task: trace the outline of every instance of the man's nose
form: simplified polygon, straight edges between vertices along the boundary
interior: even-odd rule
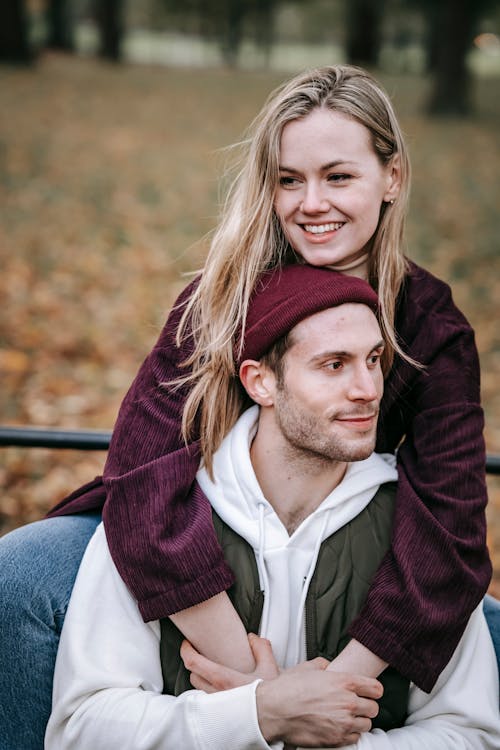
[[[379,390],[377,387],[377,381],[375,372],[370,370],[364,365],[357,368],[351,381],[349,391],[349,398],[354,401],[361,401],[370,402],[379,399]]]

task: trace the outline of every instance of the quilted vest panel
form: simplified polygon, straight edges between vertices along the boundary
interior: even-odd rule
[[[323,656],[331,661],[344,647],[349,639],[347,629],[362,607],[373,576],[390,545],[395,497],[395,483],[389,483],[381,486],[369,505],[350,522],[326,539],[321,545],[315,570],[309,589],[306,602],[306,641],[308,658]],[[254,552],[250,545],[230,528],[213,512],[214,524],[226,559],[236,576],[236,582],[228,593],[248,632],[258,633],[263,604],[263,593],[260,589],[258,571]],[[166,617],[161,623],[161,639],[160,650],[165,693],[177,695],[190,688],[189,675],[180,658],[179,651],[183,636]],[[386,730],[403,725],[407,712],[409,682],[389,666],[379,678],[384,686],[384,694],[379,703],[379,714],[372,725]]]

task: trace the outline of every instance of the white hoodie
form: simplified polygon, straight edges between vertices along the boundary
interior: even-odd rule
[[[214,483],[203,468],[198,472],[197,479],[218,515],[253,547],[257,561],[261,586],[264,592],[264,606],[260,634],[271,641],[275,657],[280,667],[293,666],[305,659],[304,606],[310,580],[314,572],[321,543],[355,517],[366,507],[382,483],[397,480],[394,457],[372,454],[368,459],[350,464],[342,481],[290,536],[270,504],[263,495],[252,467],[249,448],[257,427],[258,409],[256,405],[245,412],[223,442],[214,459]]]
[[[162,679],[159,652],[160,627],[158,622],[144,624],[137,606],[120,577],[110,557],[102,524],[88,545],[76,582],[64,624],[56,665],[52,713],[47,729],[45,750],[251,750],[268,750],[258,725],[255,698],[256,683],[211,695],[192,690],[178,697],[161,695]],[[280,664],[291,664],[304,653],[303,602],[321,540],[355,516],[371,500],[381,482],[394,479],[395,471],[379,455],[350,466],[342,483],[290,537],[261,492],[252,469],[248,449],[255,430],[256,408],[244,413],[215,456],[215,485],[202,469],[197,477],[218,514],[249,542],[255,550],[266,601],[261,632],[270,639]],[[480,608],[474,614],[459,646],[430,696],[411,686],[408,720],[405,727],[387,732],[376,731],[362,736],[358,750],[500,750],[500,719],[498,709],[498,681],[492,643]]]

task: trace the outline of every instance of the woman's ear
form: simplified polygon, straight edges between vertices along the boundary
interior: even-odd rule
[[[241,365],[239,371],[239,377],[242,384],[251,399],[261,406],[272,406],[274,403],[274,396],[276,379],[273,372],[259,361],[253,360],[245,360]]]
[[[384,202],[394,202],[397,198],[399,194],[401,185],[401,164],[400,155],[396,153],[392,158],[390,162],[387,166],[388,174],[387,172],[388,184],[387,189],[384,195]]]

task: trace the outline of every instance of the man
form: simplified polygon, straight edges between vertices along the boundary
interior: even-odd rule
[[[103,527],[98,529],[85,554],[65,620],[56,668],[53,711],[46,735],[46,750],[180,749],[255,750],[276,742],[322,747],[358,741],[358,747],[405,750],[410,748],[491,750],[500,748],[497,681],[492,645],[481,610],[475,613],[456,652],[430,696],[423,693],[389,670],[384,673],[385,693],[380,702],[379,729],[368,732],[382,688],[374,679],[336,674],[318,660],[293,670],[293,666],[319,654],[331,659],[345,646],[347,626],[361,605],[371,578],[389,543],[395,469],[374,451],[378,409],[384,384],[380,361],[384,346],[377,318],[377,298],[366,282],[322,269],[300,266],[265,274],[250,304],[244,340],[236,356],[241,383],[255,405],[243,413],[214,456],[213,478],[202,468],[197,479],[210,500],[221,543],[237,577],[233,599],[246,625],[268,639],[278,665],[286,670],[278,675],[266,641],[251,639],[258,664],[270,677],[209,694],[190,690],[177,695],[187,685],[179,651],[181,637],[169,621],[144,624],[137,608],[110,559]],[[185,646],[184,652],[200,674],[197,685],[204,686],[203,669]]]

